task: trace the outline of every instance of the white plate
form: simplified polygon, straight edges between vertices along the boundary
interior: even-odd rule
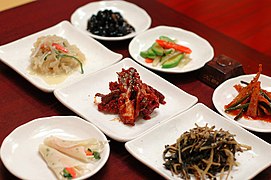
[[[206,62],[210,61],[214,57],[214,52],[212,47],[207,40],[206,40],[194,33],[180,28],[167,26],[159,26],[148,30],[140,34],[133,38],[129,45],[129,52],[133,59],[134,59],[143,65],[149,68],[154,70],[159,71],[170,73],[183,73],[193,71],[198,69],[204,66]],[[178,44],[183,45],[188,47],[193,51],[189,56],[193,59],[187,65],[182,68],[171,68],[167,69],[159,67],[155,67],[150,63],[146,63],[144,59],[140,56],[140,52],[148,49],[155,41],[157,39],[162,35],[167,36],[177,41]]]
[[[114,0],[116,1],[102,1],[92,2],[83,6],[79,8],[72,14],[71,19],[71,23],[76,27],[85,32],[94,38],[101,40],[111,41],[115,41],[127,39],[134,37],[137,34],[146,30],[150,27],[151,23],[151,19],[147,12],[145,10],[138,6],[132,3],[124,1],[119,1]],[[87,22],[90,17],[97,14],[99,10],[106,10],[104,9],[109,9],[113,11],[114,12],[120,12],[124,19],[126,19],[130,25],[131,25],[135,28],[135,32],[126,35],[121,37],[106,37],[95,35],[87,31]]]
[[[135,157],[143,163],[161,175],[166,179],[180,179],[180,177],[172,176],[172,173],[164,168],[162,154],[166,145],[174,144],[179,136],[185,132],[195,127],[195,123],[201,126],[205,126],[207,122],[209,126],[215,125],[216,130],[222,128],[225,130],[229,130],[229,132],[236,135],[235,139],[240,143],[252,146],[252,150],[246,151],[236,154],[236,160],[241,164],[237,167],[234,167],[230,174],[229,179],[251,179],[264,169],[271,165],[271,160],[270,156],[271,146],[267,143],[239,126],[235,123],[219,115],[211,110],[203,104],[198,104],[183,113],[167,121],[141,136],[135,139],[125,143],[126,149]]]
[[[25,78],[38,88],[46,92],[52,92],[56,88],[64,84],[72,82],[78,79],[83,78],[87,75],[94,72],[111,65],[122,59],[122,55],[113,52],[105,47],[97,41],[83,33],[74,27],[67,21],[62,21],[62,22],[54,26],[39,32],[23,38],[2,46],[0,46],[0,58],[3,62],[9,66]],[[31,49],[34,43],[38,37],[45,35],[52,35],[54,34],[60,36],[66,39],[72,44],[76,45],[86,56],[86,62],[83,67],[85,72],[83,75],[80,71],[72,73],[66,80],[58,84],[49,84],[44,81],[40,76],[32,75],[28,72],[28,68],[30,64],[30,59]]]
[[[213,94],[212,100],[214,105],[218,111],[220,113],[227,118],[233,121],[235,121],[233,116],[228,114],[224,112],[224,106],[232,101],[234,97],[236,97],[238,93],[233,86],[236,84],[239,84],[241,80],[248,82],[249,82],[255,77],[255,73],[251,75],[244,75],[233,78],[226,81],[220,85],[216,88]],[[266,122],[258,120],[249,120],[245,118],[240,118],[236,123],[247,129],[254,131],[261,132],[271,132],[271,123]],[[271,91],[271,85],[270,87],[271,78],[262,74],[261,73],[259,80],[260,82],[261,80],[261,88],[267,90],[267,91]]]
[[[7,136],[4,140],[1,146],[1,158],[5,166],[10,172],[16,176],[21,179],[42,179],[56,179],[56,177],[53,173],[48,167],[46,163],[40,155],[38,151],[39,145],[42,144],[44,139],[49,136],[54,135],[67,139],[71,139],[78,140],[90,138],[94,137],[102,141],[107,141],[107,139],[103,133],[100,130],[90,123],[78,117],[72,116],[51,116],[53,117],[48,117],[36,119],[18,127]],[[92,171],[79,178],[84,179],[93,175],[101,169],[106,162],[109,156],[110,150],[109,143],[105,144],[103,152],[101,154],[101,159],[94,163],[88,163],[88,166],[92,167]]]
[[[141,66],[129,58],[125,58],[125,59],[116,64],[107,68],[71,85],[63,87],[54,91],[54,93],[58,100],[66,106],[95,125],[111,138],[122,142],[130,140],[136,137],[171,117],[189,108],[197,102],[197,98],[187,93],[155,74]],[[121,72],[122,68],[128,69],[130,67],[134,67],[138,72],[143,82],[151,86],[161,92],[165,97],[166,105],[161,105],[151,114],[152,118],[148,120],[139,119],[133,126],[124,125],[121,121],[113,120],[120,116],[113,114],[108,114],[98,111],[97,107],[94,103],[94,97],[96,93],[109,94],[109,82],[117,81],[117,76],[116,72]]]

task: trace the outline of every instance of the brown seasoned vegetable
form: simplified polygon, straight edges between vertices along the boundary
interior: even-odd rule
[[[163,153],[164,163],[165,168],[171,170],[172,173],[178,175],[185,179],[190,179],[192,173],[196,179],[214,178],[219,172],[221,180],[225,173],[227,173],[227,179],[233,166],[237,166],[237,163],[235,157],[236,152],[240,151],[241,152],[245,150],[249,150],[252,148],[249,146],[240,144],[234,139],[234,135],[222,129],[218,130],[215,130],[215,126],[209,127],[208,126],[200,127],[196,123],[196,127],[184,133],[178,138],[176,143],[172,145],[166,145]]]

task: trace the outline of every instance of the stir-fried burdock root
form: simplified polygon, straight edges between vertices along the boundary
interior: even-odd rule
[[[234,135],[228,132],[221,129],[216,131],[214,126],[210,127],[206,126],[204,127],[200,127],[196,125],[197,127],[192,129],[189,131],[184,133],[178,138],[176,143],[172,145],[166,145],[165,149],[163,153],[163,157],[165,162],[164,165],[167,169],[171,170],[173,174],[179,175],[180,174],[182,178],[189,179],[192,173],[197,179],[214,178],[219,172],[221,180],[226,170],[227,172],[227,179],[233,166],[237,166],[235,159],[235,153],[239,151],[248,150],[252,148],[249,146],[239,144],[234,138]]]
[[[125,124],[133,125],[138,117],[141,116],[145,119],[151,119],[151,113],[155,110],[153,109],[159,108],[159,104],[165,104],[166,102],[164,101],[165,97],[160,92],[148,85],[142,82],[138,73],[134,68],[130,67],[128,70],[122,69],[122,71],[117,73],[118,75],[118,82],[110,82],[109,85],[110,93],[106,95],[99,93],[96,94],[95,97],[101,97],[101,101],[98,105],[98,110],[109,113],[119,114],[120,120]]]

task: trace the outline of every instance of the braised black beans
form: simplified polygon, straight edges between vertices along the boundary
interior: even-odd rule
[[[135,28],[127,22],[119,12],[114,12],[111,10],[106,10],[100,10],[96,15],[92,15],[87,24],[87,30],[93,34],[101,36],[110,37],[118,37],[123,36],[135,31]]]

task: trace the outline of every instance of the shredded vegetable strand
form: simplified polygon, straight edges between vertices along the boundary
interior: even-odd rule
[[[226,179],[228,177],[233,167],[238,165],[235,161],[235,153],[238,151],[242,152],[245,150],[249,150],[252,148],[249,146],[240,144],[234,139],[234,135],[228,132],[221,129],[216,131],[214,126],[210,127],[207,126],[201,127],[197,126],[189,131],[184,133],[178,138],[176,143],[171,145],[166,145],[163,154],[165,168],[171,170],[174,174],[179,175],[183,178],[190,179],[190,174],[193,174],[196,178],[205,179],[206,177],[211,178],[215,177],[219,173],[221,179],[225,171],[228,171]]]
[[[68,57],[73,59],[77,61],[79,63],[82,75],[84,73],[83,66],[82,62],[77,58],[74,56],[73,56],[66,54],[57,53],[57,56],[61,58],[64,57],[62,58],[67,57]]]

